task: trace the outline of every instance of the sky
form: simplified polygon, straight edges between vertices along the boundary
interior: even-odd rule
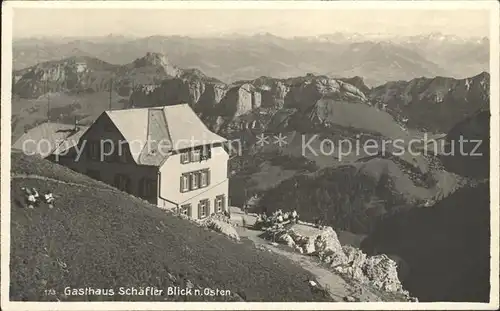
[[[159,9],[109,9],[15,8],[13,22],[13,38],[21,38],[39,36],[104,36],[109,34],[141,37],[157,35],[208,36],[233,33],[250,34],[268,32],[281,37],[310,36],[337,32],[364,33],[378,33],[394,35],[414,35],[433,32],[463,36],[488,36],[489,28],[489,13],[485,10],[394,10],[348,10],[344,9],[300,10],[210,9],[205,10]]]

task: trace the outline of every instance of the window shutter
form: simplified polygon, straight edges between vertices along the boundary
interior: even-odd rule
[[[183,189],[183,177],[181,174],[180,179],[180,191],[181,193],[184,192]]]
[[[202,203],[201,201],[198,205],[198,217],[200,220],[202,213]]]
[[[210,170],[207,169],[206,172],[207,186],[211,185],[210,184]]]
[[[190,217],[192,217],[192,206],[190,203],[187,208],[188,209],[187,211],[187,215]]]
[[[226,198],[224,194],[221,198],[222,202],[222,210],[226,210],[226,207],[225,202]]]
[[[211,208],[210,204],[211,206],[210,202],[211,204],[210,200],[207,199],[206,202],[207,212],[206,210],[206,215],[209,216],[211,215]]]

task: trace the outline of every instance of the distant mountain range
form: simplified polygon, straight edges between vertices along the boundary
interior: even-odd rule
[[[99,38],[47,38],[25,39],[14,41],[13,48],[14,70],[22,69],[41,62],[58,60],[75,56],[83,56],[94,57],[113,64],[127,64],[149,52],[165,53],[172,62],[182,68],[197,68],[209,76],[214,77],[226,83],[263,76],[282,78],[304,75],[308,73],[338,77],[363,76],[367,85],[374,86],[397,80],[409,80],[420,77],[448,76],[462,78],[475,75],[489,69],[489,42],[487,38],[474,38],[466,39],[438,34],[409,37],[394,37],[339,33],[314,37],[283,38],[266,33],[251,36],[231,35],[197,38],[174,36],[154,36],[143,38],[130,38],[118,36],[111,36]]]

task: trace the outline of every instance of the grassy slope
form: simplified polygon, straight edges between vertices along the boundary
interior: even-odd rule
[[[177,218],[118,191],[103,189],[102,184],[92,181],[69,170],[36,158],[29,158],[20,154],[12,154],[13,173],[37,174],[72,182],[78,182],[92,187],[85,187],[31,179],[12,179],[11,269],[11,300],[49,300],[55,298],[42,295],[46,288],[56,288],[58,298],[62,300],[97,300],[103,297],[62,297],[62,291],[65,286],[104,288],[124,286],[155,286],[162,289],[175,285],[185,286],[188,279],[196,286],[225,289],[237,293],[247,301],[300,301],[325,300],[323,294],[312,293],[306,281],[312,278],[308,273],[284,258],[230,241],[220,235],[195,226],[188,221]],[[55,210],[48,210],[46,206],[31,210],[21,208],[21,186],[37,187],[40,191],[51,190],[58,196]],[[183,297],[126,297],[114,296],[106,299],[127,300],[158,299],[183,300]],[[201,300],[214,299],[207,297],[188,297]],[[217,297],[216,299],[231,300],[232,297]]]

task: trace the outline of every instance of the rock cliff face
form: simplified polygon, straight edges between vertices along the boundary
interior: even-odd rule
[[[266,114],[284,108],[297,108],[302,113],[307,112],[325,96],[332,96],[343,102],[368,103],[366,95],[356,87],[344,81],[321,76],[309,76],[290,79],[276,79],[264,77],[250,81],[240,81],[230,85],[209,78],[198,72],[185,72],[177,77],[166,79],[157,85],[136,87],[130,98],[130,103],[135,107],[146,107],[187,102],[198,112],[210,119],[209,117],[218,116],[222,117],[225,121],[218,120],[213,117],[210,125],[219,122],[226,123],[255,111],[262,110]]]
[[[390,82],[371,90],[370,99],[378,105],[385,105],[390,113],[399,118],[408,118],[408,127],[424,128],[431,131],[440,132],[446,132],[459,121],[478,110],[489,106],[489,95],[490,75],[485,72],[475,76],[460,80],[451,78],[437,77],[432,79],[426,78],[421,78],[405,81]]]

